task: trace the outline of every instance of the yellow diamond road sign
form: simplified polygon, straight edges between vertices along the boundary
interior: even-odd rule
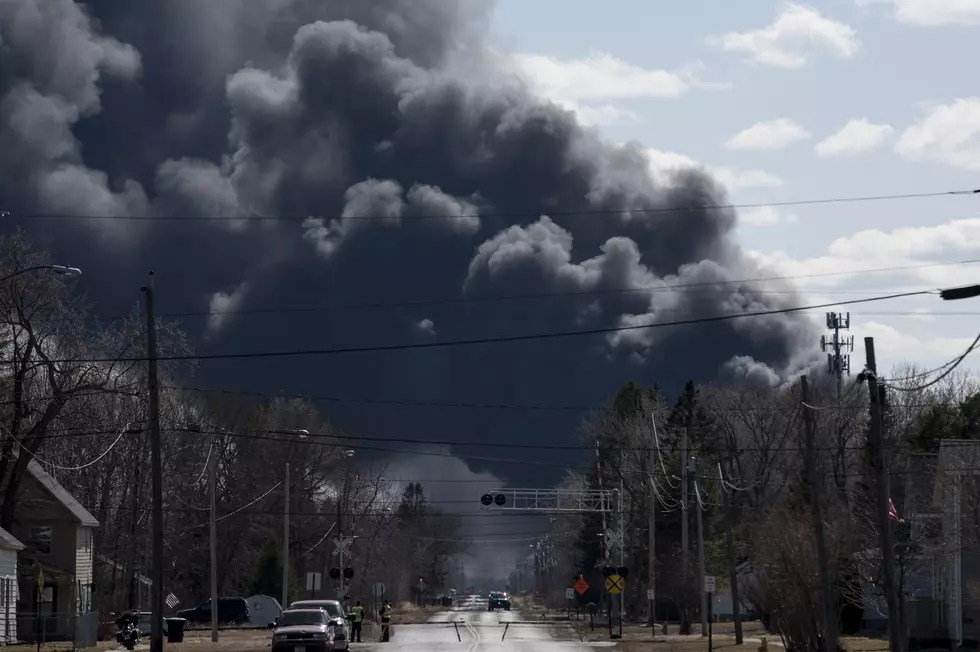
[[[619,575],[613,574],[606,579],[606,588],[609,593],[615,595],[621,594],[625,588],[625,579]]]

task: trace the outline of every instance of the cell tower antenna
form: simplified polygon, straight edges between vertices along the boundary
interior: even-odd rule
[[[826,317],[826,328],[832,331],[832,339],[828,339],[827,335],[822,335],[820,340],[821,350],[827,354],[828,371],[836,377],[837,402],[839,407],[842,391],[842,380],[844,375],[850,375],[850,354],[854,348],[854,336],[841,336],[841,330],[850,330],[850,313],[827,312]]]

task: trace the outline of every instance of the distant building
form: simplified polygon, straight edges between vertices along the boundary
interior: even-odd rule
[[[935,559],[938,570],[935,586],[937,596],[941,596],[945,606],[943,625],[949,639],[956,644],[980,641],[980,440],[942,440],[939,453],[935,483],[935,503],[940,509],[942,517],[942,549]]]

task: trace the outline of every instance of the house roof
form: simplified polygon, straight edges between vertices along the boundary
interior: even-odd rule
[[[975,475],[980,474],[980,440],[952,439],[941,439],[935,484],[935,494],[934,499],[937,505],[942,504],[945,500],[950,477],[954,475]]]
[[[0,548],[17,551],[23,550],[25,546],[4,529],[0,528]]]
[[[99,521],[84,507],[58,482],[39,465],[33,458],[28,464],[27,470],[35,480],[72,515],[79,525],[89,527],[99,527]]]

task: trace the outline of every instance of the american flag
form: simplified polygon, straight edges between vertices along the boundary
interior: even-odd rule
[[[168,608],[173,609],[179,602],[178,598],[172,593],[169,593],[165,599],[165,603]]]
[[[895,507],[893,502],[891,498],[889,498],[889,517],[897,522],[904,523],[904,519],[900,518]]]

